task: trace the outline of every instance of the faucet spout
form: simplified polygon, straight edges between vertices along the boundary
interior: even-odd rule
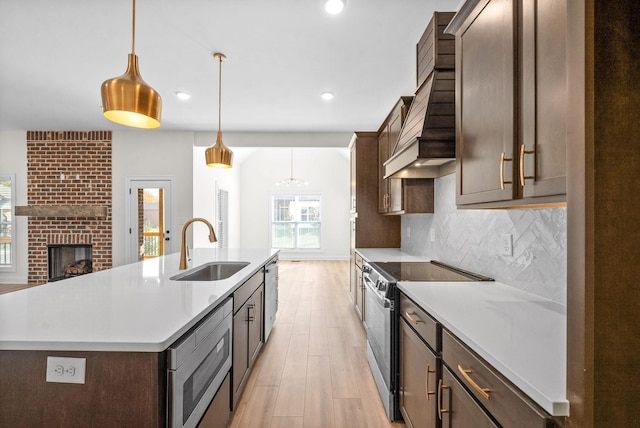
[[[197,221],[205,223],[209,229],[209,239],[212,243],[217,241],[213,227],[210,222],[203,218],[196,217],[189,220],[184,224],[182,231],[181,248],[180,257],[179,270],[185,270],[187,267],[187,256],[186,233],[187,229],[189,225]]]

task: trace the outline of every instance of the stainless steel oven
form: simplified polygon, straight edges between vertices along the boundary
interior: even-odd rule
[[[202,321],[168,349],[168,427],[195,427],[199,422],[231,367],[232,361],[232,350],[233,300],[229,298]]]
[[[365,286],[365,312],[364,322],[367,334],[367,358],[381,398],[388,416],[390,420],[402,419],[398,407],[399,357],[398,353],[399,317],[396,311],[398,307],[399,293],[396,286],[398,281],[438,281],[442,282],[451,281],[491,281],[492,279],[437,262],[385,262],[365,263],[363,267],[363,278]]]

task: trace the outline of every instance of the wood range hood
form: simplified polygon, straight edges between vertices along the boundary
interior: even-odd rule
[[[392,155],[384,164],[385,170],[385,178],[436,178],[453,172],[455,157],[455,69],[441,70],[435,69],[418,89],[411,105]]]

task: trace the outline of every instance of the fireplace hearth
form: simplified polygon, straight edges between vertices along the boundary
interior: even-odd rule
[[[51,282],[60,280],[93,272],[92,261],[92,245],[78,244],[57,244],[55,245],[48,245],[48,281]]]

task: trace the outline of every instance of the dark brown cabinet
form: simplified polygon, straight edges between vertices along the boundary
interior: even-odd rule
[[[563,202],[566,198],[566,152],[567,82],[565,61],[566,37],[566,2],[550,0],[468,0],[453,20],[448,30],[456,33],[456,136],[457,204],[461,206],[472,205],[501,206],[524,205]]]
[[[413,97],[402,97],[395,105],[379,129],[378,134],[378,211],[383,214],[403,211],[403,197],[402,188],[403,180],[399,178],[391,178],[385,179],[385,170],[384,163],[389,159],[395,148],[403,124],[412,101]]]
[[[399,361],[399,407],[405,422],[409,427],[494,427],[551,428],[555,426],[555,420],[508,380],[408,297],[400,292]]]
[[[500,426],[510,427],[515,426],[523,428],[549,428],[554,427],[554,420],[541,408],[484,360],[476,354],[446,329],[442,329],[442,346],[443,380],[439,391],[441,404],[439,414],[443,414],[442,409],[448,409],[448,417],[442,420],[449,419],[451,425],[443,424],[443,426],[468,426],[458,420],[460,413],[469,413],[470,420],[482,420],[475,408],[483,409],[487,420],[495,421]],[[466,388],[468,394],[461,393]],[[449,379],[444,373],[450,374]]]
[[[198,428],[226,428],[231,417],[230,404],[230,380],[231,376],[228,373],[222,384],[218,390],[207,410],[198,424]]]
[[[442,379],[438,385],[438,418],[441,420],[442,428],[471,427],[478,428],[495,428],[499,427],[477,402],[473,398],[451,372],[446,366],[443,369]],[[522,426],[517,424],[513,426]]]
[[[264,273],[262,269],[242,285],[234,294],[233,339],[233,365],[232,369],[233,401],[232,409],[235,409],[243,391],[254,363],[259,353],[263,340],[263,313],[264,291]]]
[[[401,243],[400,236],[400,216],[382,216],[378,211],[378,132],[356,132],[350,143],[351,169],[350,173],[351,185],[351,224],[350,239],[351,285],[352,297],[359,310],[358,315],[362,318],[364,301],[358,295],[361,289],[358,280],[361,276],[356,263],[356,248],[399,248]]]
[[[385,163],[395,151],[397,142],[412,101],[413,97],[402,97],[395,105],[379,129],[378,134],[378,212],[382,214],[401,214],[434,213],[434,179],[422,178],[413,179],[393,178],[385,178]]]
[[[403,318],[400,323],[400,410],[407,427],[418,428],[418,427],[427,428],[436,427],[437,399],[436,395],[438,379],[439,361],[434,352],[428,347]]]
[[[356,312],[360,320],[364,320],[365,312],[364,301],[364,282],[362,273],[363,267],[363,259],[357,253],[355,256],[355,274],[352,278],[353,282],[353,288],[352,292],[353,300]]]

